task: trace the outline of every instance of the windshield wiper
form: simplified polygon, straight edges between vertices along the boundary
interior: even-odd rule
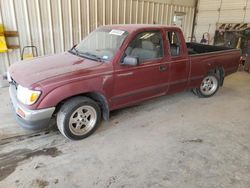
[[[76,49],[76,45],[74,46],[68,51],[80,57],[88,58],[94,60],[96,60],[100,62],[104,62],[104,60],[100,57],[96,55],[89,52],[83,52],[79,51]]]
[[[79,52],[76,48],[77,45],[75,45],[68,51],[70,52],[78,56],[79,56]]]
[[[86,57],[86,56],[90,58],[91,59],[92,59],[96,60],[100,62],[104,62],[104,60],[100,57],[96,55],[89,52],[79,52],[78,50],[79,55],[82,55]]]

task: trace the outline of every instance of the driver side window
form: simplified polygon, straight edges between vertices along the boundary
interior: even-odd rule
[[[163,52],[162,37],[161,32],[157,31],[146,31],[148,32],[143,32],[138,34],[129,45],[125,51],[126,56],[135,57],[135,58],[139,58],[139,61],[143,61],[157,59],[163,57]]]

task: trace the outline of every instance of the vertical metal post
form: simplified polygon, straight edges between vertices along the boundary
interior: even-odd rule
[[[133,0],[131,0],[130,3],[130,25],[132,22],[132,8]]]
[[[193,25],[190,23],[193,23],[192,16],[192,11],[193,7],[189,7],[189,19],[188,24],[189,22],[188,26],[188,30],[189,36],[188,36],[190,39],[191,42],[191,36],[192,38],[191,34],[192,36],[192,31]]]
[[[78,27],[79,25],[78,29],[79,31],[78,30],[79,34],[79,43],[82,39],[82,22],[81,7],[81,0],[79,0],[77,1],[78,11]]]
[[[152,14],[152,23],[156,22],[155,21],[155,3],[153,1]]]
[[[188,23],[191,23],[191,15],[190,17],[191,13],[190,9],[191,11],[190,7],[187,7],[186,9],[186,13],[187,17],[186,21],[185,25],[186,23],[187,37],[187,41],[191,41],[188,39],[191,39],[190,27],[192,25]]]
[[[150,23],[154,23],[155,19],[154,21],[154,14],[155,2],[153,2],[152,11],[152,22]]]
[[[106,0],[103,0],[103,25],[106,25],[106,4],[105,6]]]
[[[163,24],[163,20],[164,10],[165,4],[163,2],[162,7],[161,11],[162,9],[161,14],[161,20],[160,18],[161,22],[159,23]]]
[[[192,42],[194,35],[195,26],[196,18],[198,7],[198,0],[196,0],[195,4],[195,8],[193,9],[192,10],[192,17],[193,21],[192,25],[191,38],[191,42]]]
[[[219,10],[218,20],[217,21],[219,24],[221,14],[222,0],[220,2],[220,6],[218,12]],[[195,11],[197,11],[196,9]]]
[[[126,21],[126,1],[128,0],[124,0],[124,20],[123,22],[125,25]]]
[[[147,17],[146,22],[148,25],[149,21],[149,6],[150,2],[148,0],[147,5],[147,12],[146,19]]]
[[[65,50],[64,37],[64,30],[63,26],[62,11],[62,0],[58,0],[58,5],[59,11],[58,9],[59,15],[59,20],[60,30],[60,34],[61,48],[63,52]]]
[[[111,8],[110,13],[110,24],[114,23],[113,22],[113,13],[112,15],[113,9],[113,0],[110,0],[110,10]]]
[[[70,0],[68,1],[69,5],[68,3],[69,11],[69,23],[70,37],[70,41],[72,47],[74,45],[73,32],[73,25],[72,16],[73,18],[72,11],[72,0]]]
[[[159,24],[159,13],[160,3],[155,4],[157,5],[156,12],[157,10],[156,21],[157,19],[156,23]]]
[[[53,32],[53,25],[52,16],[51,1],[49,0],[46,2],[48,3],[48,7],[49,21],[50,33],[51,45],[52,53],[55,53],[54,39]]]
[[[170,7],[169,18],[169,25],[172,25],[172,18],[173,14],[172,16],[173,10],[173,5],[171,3]]]
[[[90,10],[89,12],[90,6],[90,0],[87,0],[87,7],[86,5],[87,11],[87,32],[89,35],[90,31]]]
[[[166,8],[166,12],[165,10],[166,14],[165,12],[166,15],[165,16],[166,24],[169,25],[168,19],[169,15],[169,5],[167,3]]]
[[[120,5],[120,0],[117,0],[117,24],[121,23],[120,22],[120,11],[119,13]]]
[[[98,25],[98,7],[97,0],[95,0],[95,26],[97,29]]]
[[[42,54],[40,55],[44,55],[44,42],[42,29],[41,14],[40,5],[39,0],[36,0],[36,9],[38,16],[38,27],[39,31],[40,45],[42,47],[40,47]]]
[[[136,0],[136,15],[135,19],[136,25],[138,22],[138,4],[139,4],[138,0]]]
[[[27,0],[22,1],[24,2],[24,12],[25,20],[27,24],[27,29],[26,34],[28,38],[28,42],[31,43],[28,45],[32,45],[32,40],[31,36],[30,23],[29,17],[28,8]]]
[[[248,0],[246,0],[246,3],[244,8],[244,12],[243,23],[245,23],[246,13],[247,12]]]
[[[142,1],[142,8],[141,19],[141,23],[143,23],[144,19],[143,21],[144,15],[144,2],[146,1]]]
[[[15,5],[14,0],[11,0],[11,7],[13,10],[14,20],[15,24],[14,22],[17,32],[19,29],[19,27],[17,23],[17,16],[16,9]],[[18,49],[19,52],[18,54],[20,58],[21,56],[21,48],[19,48],[19,51]],[[18,36],[18,43],[21,44],[20,39]],[[44,51],[43,52],[44,54]]]

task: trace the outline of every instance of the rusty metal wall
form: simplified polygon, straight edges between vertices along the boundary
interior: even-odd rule
[[[70,49],[72,45],[77,43],[81,40],[90,32],[101,25],[114,24],[120,24],[141,23],[150,24],[154,23],[159,24],[169,25],[173,24],[173,17],[176,11],[185,13],[183,29],[186,40],[190,39],[194,12],[194,4],[195,0],[188,0],[184,1],[178,0],[0,0],[0,23],[4,24],[6,30],[15,30],[19,32],[19,37],[8,39],[13,44],[20,44],[21,48],[0,54],[0,74],[4,72],[9,65],[20,60],[21,50],[25,45],[34,45],[38,47],[38,52],[39,56],[57,53]]]

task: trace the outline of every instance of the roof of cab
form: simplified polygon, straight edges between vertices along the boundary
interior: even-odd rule
[[[110,29],[124,30],[129,32],[133,32],[139,29],[174,29],[172,28],[180,29],[180,28],[173,26],[160,25],[152,24],[117,24],[113,25],[107,25],[102,27],[112,28]]]

